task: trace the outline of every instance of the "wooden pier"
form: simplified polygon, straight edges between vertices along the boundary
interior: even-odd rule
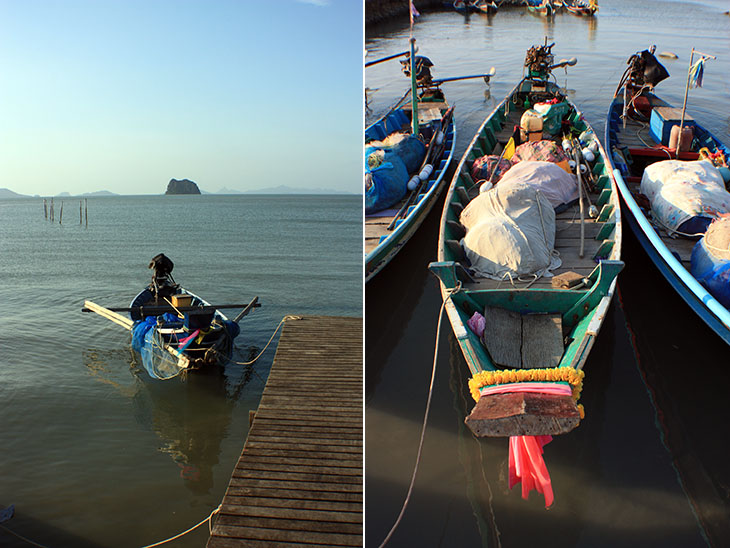
[[[271,371],[240,458],[234,470],[208,543],[207,548],[238,547],[264,547],[363,546],[363,318],[315,316],[285,322]]]

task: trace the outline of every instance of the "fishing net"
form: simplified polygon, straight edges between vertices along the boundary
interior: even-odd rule
[[[158,322],[158,316],[150,316],[134,323],[132,330],[132,348],[141,355],[143,365],[151,377],[159,379],[168,379],[177,376],[185,368],[178,364],[178,360],[171,355],[164,347],[165,343],[161,335],[155,328]],[[180,322],[178,318],[171,314],[164,314],[161,318],[168,326]]]

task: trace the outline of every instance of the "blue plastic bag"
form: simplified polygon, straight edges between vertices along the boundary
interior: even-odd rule
[[[408,179],[408,172],[404,163],[396,152],[386,151],[382,162],[378,167],[372,168],[366,167],[366,178],[369,184],[365,187],[365,214],[371,214],[389,208],[400,201],[406,195]]]
[[[721,259],[714,257],[706,245],[704,236],[694,245],[691,257],[690,272],[711,295],[726,308],[730,307],[730,260]]]

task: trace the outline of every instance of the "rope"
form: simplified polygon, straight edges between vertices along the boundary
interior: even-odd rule
[[[151,544],[145,546],[142,548],[152,548],[166,543],[177,539],[183,536],[192,531],[207,521],[209,524],[209,531],[212,535],[212,519],[214,515],[220,512],[222,504],[217,507],[217,508],[212,511],[210,515],[197,524],[183,532],[164,540]]]
[[[416,461],[407,494],[401,509],[400,513],[391,529],[379,547],[382,548],[388,543],[401,521],[408,505],[411,497],[421,459],[423,446],[432,397],[438,356],[438,343],[440,336],[441,321],[446,304],[451,298],[453,294],[458,293],[461,289],[461,282],[459,281],[456,287],[448,291],[448,294],[444,300],[440,309],[437,326],[436,339],[430,384],[418,449]]]
[[[238,362],[231,360],[231,363],[234,363],[238,365],[250,365],[256,362],[266,350],[273,340],[275,336],[285,321],[290,320],[297,320],[301,319],[301,316],[291,315],[285,315],[279,323],[277,327],[264,348],[253,360],[246,362]]]
[[[48,548],[48,547],[35,542],[21,535],[2,525],[0,525],[0,529],[1,529],[11,534],[25,542],[34,546],[36,546],[40,548]]]

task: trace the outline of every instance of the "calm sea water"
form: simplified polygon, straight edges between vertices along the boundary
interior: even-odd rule
[[[507,441],[498,439],[477,441],[462,423],[473,404],[466,387],[469,373],[445,318],[442,324],[433,401],[418,478],[405,516],[389,546],[453,547],[493,546],[590,547],[643,546],[673,547],[730,546],[730,473],[726,464],[730,443],[730,414],[725,404],[730,372],[727,367],[728,350],[668,287],[627,230],[623,233],[626,267],[619,279],[619,290],[585,368],[586,378],[582,399],[587,418],[572,433],[555,438],[544,450],[555,493],[555,505],[546,511],[542,497],[534,491],[527,502],[507,486]],[[457,155],[463,152],[481,122],[521,77],[525,50],[548,37],[557,59],[577,56],[578,64],[567,71],[567,89],[601,137],[606,110],[630,54],[653,45],[679,55],[677,60],[659,58],[673,77],[657,86],[659,95],[681,107],[691,47],[719,58],[706,64],[704,87],[691,90],[687,111],[724,141],[730,143],[730,117],[726,106],[730,95],[730,20],[727,3],[714,0],[704,2],[601,0],[599,16],[593,21],[562,13],[547,21],[520,8],[505,8],[492,17],[441,12],[424,13],[414,28],[420,53],[433,60],[435,78],[484,73],[493,65],[498,70],[487,93],[481,79],[443,85],[450,101],[456,105]],[[440,204],[405,250],[366,287],[366,546],[379,546],[399,514],[413,470],[428,389],[441,298],[436,280],[426,270],[436,253]],[[371,121],[404,93],[407,82],[396,60],[366,69]],[[408,23],[406,15],[400,20],[366,29],[368,60],[407,50]],[[566,76],[561,68],[556,74],[559,83],[566,86]]]
[[[106,306],[125,306],[150,280],[149,259],[162,251],[174,261],[174,280],[216,304],[243,303],[258,295],[263,305],[242,321],[234,361],[248,361],[262,350],[283,317],[288,314],[362,316],[362,197],[354,196],[203,196],[92,197],[88,201],[89,226],[79,226],[78,200],[64,199],[63,225],[44,220],[42,199],[0,200],[0,445],[0,506],[15,505],[16,516],[4,525],[27,538],[50,547],[138,547],[175,535],[205,518],[221,501],[248,430],[248,410],[256,408],[274,356],[276,340],[253,366],[229,364],[221,374],[190,375],[186,380],[155,381],[149,378],[130,349],[128,331],[98,316],[80,312],[85,298]],[[204,525],[173,546],[204,546],[209,532]],[[0,546],[28,546],[1,529]]]

